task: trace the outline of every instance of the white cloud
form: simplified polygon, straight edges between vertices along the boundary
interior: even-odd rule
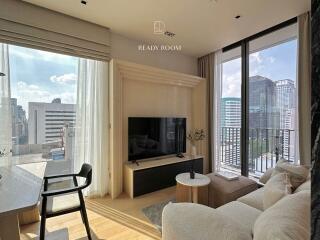
[[[70,74],[66,74],[59,76],[54,75],[50,77],[51,82],[61,84],[74,83],[77,79],[77,75],[73,73],[68,73]]]
[[[68,103],[72,104],[76,103],[76,92],[70,92],[52,93],[46,90],[41,88],[40,86],[32,84],[27,84],[26,82],[20,81],[17,83],[17,87],[16,92],[13,93],[12,97],[17,98],[18,104],[21,105],[28,115],[28,103],[31,102],[44,102],[49,103],[55,98],[61,98],[63,104],[64,103]]]
[[[228,75],[223,74],[222,89],[222,97],[240,97],[241,95],[241,71],[239,71],[232,74],[228,74]]]
[[[266,77],[267,77],[266,74],[261,74],[265,72],[266,65],[267,61],[273,61],[268,58],[263,57],[261,54],[261,52],[256,52],[249,55],[249,75],[251,76],[258,75],[262,75]],[[274,58],[273,60],[275,60]]]
[[[250,54],[249,58],[250,62],[251,63],[257,63],[261,64],[263,61],[262,56],[261,58],[260,52],[257,52]]]
[[[269,57],[268,59],[270,63],[274,63],[276,59],[273,57]]]

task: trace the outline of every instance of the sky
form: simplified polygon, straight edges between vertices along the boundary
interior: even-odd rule
[[[78,58],[60,54],[53,53],[10,45],[9,48],[10,75],[11,85],[11,98],[17,98],[18,105],[22,105],[28,116],[28,102],[50,102],[55,98],[61,98],[63,103],[76,103],[76,91]]]
[[[293,40],[288,42],[277,45],[273,47],[269,48],[256,52],[250,54],[249,59],[249,76],[253,76],[258,75],[269,78],[274,81],[285,79],[290,79],[296,82],[296,73],[297,51],[297,40]],[[241,59],[239,58],[230,61],[223,64],[222,89],[222,97],[241,97]]]

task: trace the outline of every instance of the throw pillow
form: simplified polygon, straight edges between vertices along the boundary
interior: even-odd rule
[[[257,219],[254,225],[253,232],[254,240],[303,240],[310,239],[310,212],[311,198],[310,191],[303,191],[301,192],[284,197],[273,206],[263,212]]]
[[[308,176],[309,172],[309,168],[306,166],[300,165],[296,165],[287,161],[283,160],[279,160],[275,167],[274,171],[272,173],[272,177],[280,173],[286,173],[289,175],[291,183],[294,189],[295,189],[305,182]]]
[[[291,187],[290,179],[287,173],[280,173],[276,175],[270,178],[270,179],[266,184],[264,188],[263,199],[263,205],[264,209],[267,209],[273,205],[282,198],[292,192]]]
[[[260,177],[259,181],[264,184],[266,184],[269,179],[270,179],[273,172],[274,168],[270,168],[268,169],[267,169],[265,173]]]

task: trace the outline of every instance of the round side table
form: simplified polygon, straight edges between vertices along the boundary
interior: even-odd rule
[[[205,205],[208,205],[208,186],[210,182],[210,178],[205,175],[201,174],[195,173],[195,178],[193,179],[190,178],[190,173],[188,172],[186,173],[182,173],[176,176],[177,187],[176,190],[176,201],[179,202],[190,202],[197,203]]]

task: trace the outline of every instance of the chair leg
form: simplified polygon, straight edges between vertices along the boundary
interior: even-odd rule
[[[82,206],[82,210],[81,210],[83,218],[84,223],[88,237],[89,240],[92,240],[90,230],[88,219],[86,211],[85,206]]]
[[[83,224],[85,224],[84,216],[81,208],[80,212]]]
[[[45,216],[43,216],[41,217],[40,232],[40,240],[44,240],[45,238],[45,228],[46,220]]]
[[[41,219],[40,228],[40,240],[44,240],[45,238],[45,233],[46,217],[46,209],[47,199],[45,196],[42,201]]]
[[[92,240],[90,230],[87,214],[84,200],[82,192],[80,190],[79,195],[81,210],[80,210],[82,218],[82,219],[86,229],[87,235],[89,240]]]

